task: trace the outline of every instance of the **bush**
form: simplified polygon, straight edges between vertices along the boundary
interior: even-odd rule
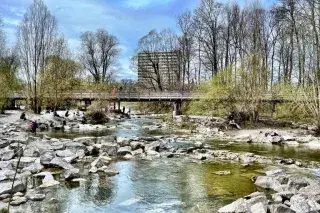
[[[0,208],[0,213],[9,213],[9,210],[6,208],[2,208],[1,210]]]
[[[103,124],[107,122],[108,122],[109,119],[107,118],[105,113],[100,111],[98,111],[92,112],[92,111],[86,115],[89,117],[87,117],[91,124]]]
[[[163,115],[162,118],[163,122],[173,122],[173,114],[171,113],[167,113]]]
[[[137,110],[143,112],[148,113],[163,114],[172,112],[172,104],[167,102],[146,102],[142,103],[138,103],[137,106]]]
[[[196,125],[190,122],[183,122],[180,124],[180,128],[182,129],[191,130],[195,130],[196,129]]]
[[[88,114],[92,114],[96,112],[104,112],[108,111],[106,110],[109,105],[109,102],[105,101],[103,101],[99,100],[101,101],[96,101],[92,102],[92,104],[87,108]]]

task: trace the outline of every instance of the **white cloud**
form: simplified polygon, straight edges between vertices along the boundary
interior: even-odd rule
[[[9,25],[18,26],[20,22],[20,19],[17,19],[6,17],[3,18],[3,23]]]
[[[94,31],[99,28],[103,28],[107,30],[118,38],[120,43],[121,52],[119,65],[121,66],[118,73],[118,78],[136,78],[136,74],[130,70],[130,58],[136,47],[138,39],[154,28],[160,29],[175,25],[175,17],[165,11],[159,12],[156,6],[164,5],[176,0],[123,0],[116,4],[110,3],[109,1],[99,0],[90,1],[86,0],[44,0],[52,14],[57,18],[60,31],[68,38],[71,51],[76,55],[80,42],[80,36],[82,32],[89,31]],[[32,2],[32,0],[0,0],[0,2],[7,1],[5,8],[0,3],[0,10],[6,11],[4,18],[6,18],[5,23],[5,29],[8,39],[13,44],[15,40],[16,27],[22,18],[23,14]],[[155,7],[142,12],[135,9],[142,8],[148,8]]]
[[[163,5],[169,3],[173,1],[174,0],[126,0],[123,5],[128,7],[136,9],[145,8],[151,6]]]

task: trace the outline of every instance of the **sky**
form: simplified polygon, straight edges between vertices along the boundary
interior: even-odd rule
[[[122,51],[119,59],[119,63],[121,68],[117,73],[117,79],[129,78],[136,79],[136,74],[130,70],[130,58],[133,54],[136,48],[139,39],[153,29],[171,28],[173,30],[177,31],[176,17],[184,11],[196,8],[199,4],[201,0],[43,0],[53,15],[57,18],[60,31],[68,38],[70,48],[72,52],[77,53],[80,43],[80,34],[87,31],[94,31],[99,28],[104,28],[110,33],[116,36],[119,40]],[[13,45],[15,41],[17,28],[32,0],[0,0],[0,14],[4,23],[4,30],[6,33],[9,44]],[[262,4],[266,5],[270,5],[274,0],[262,0]],[[247,0],[239,0],[241,5]],[[220,0],[221,3],[226,1]]]

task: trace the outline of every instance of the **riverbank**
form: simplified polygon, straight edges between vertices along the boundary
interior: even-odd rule
[[[23,211],[28,208],[34,212],[33,206],[39,207],[39,202],[45,206],[56,205],[57,197],[53,194],[58,190],[66,191],[65,186],[75,185],[79,186],[95,177],[99,179],[99,186],[112,190],[108,184],[104,185],[105,181],[119,180],[126,171],[118,165],[139,164],[149,168],[153,162],[158,162],[155,167],[164,168],[162,164],[175,165],[181,167],[194,164],[193,169],[198,165],[217,165],[207,170],[213,178],[224,184],[224,188],[214,188],[209,191],[219,197],[220,203],[211,208],[216,210],[238,198],[246,195],[257,190],[261,187],[274,189],[279,176],[289,180],[292,175],[298,176],[303,183],[290,191],[294,200],[290,203],[281,203],[289,208],[295,201],[297,196],[302,194],[301,189],[310,185],[315,187],[320,163],[315,160],[286,158],[281,156],[275,156],[261,155],[250,152],[236,152],[225,147],[217,148],[215,140],[224,138],[229,144],[241,135],[237,143],[254,143],[269,144],[273,146],[284,146],[285,138],[276,143],[275,138],[283,138],[285,134],[295,139],[309,136],[299,135],[301,130],[282,130],[278,132],[267,130],[271,134],[266,134],[260,130],[223,131],[204,125],[197,125],[196,129],[178,129],[179,124],[166,123],[160,119],[135,116],[130,120],[122,119],[115,115],[112,123],[100,126],[109,129],[113,129],[114,133],[107,132],[105,136],[88,136],[76,135],[72,138],[67,137],[70,132],[65,132],[65,137],[58,138],[52,137],[50,133],[34,136],[27,133],[21,128],[24,121],[19,120],[18,112],[9,112],[10,114],[0,118],[1,147],[0,156],[1,160],[0,181],[0,192],[1,206],[6,207],[10,197],[9,192],[17,163],[20,159],[16,181],[14,187],[14,195],[11,203],[13,211]],[[231,177],[238,179],[234,174],[235,170],[228,166],[216,166],[232,164],[237,165],[238,170],[246,173],[246,178],[242,180],[248,183],[244,188],[239,189],[242,193],[233,192],[238,196],[232,196],[225,192],[227,185],[234,183],[226,181]],[[271,206],[265,205],[266,201],[261,193],[252,195],[252,199],[257,195],[259,202],[238,202],[219,212],[238,212],[229,209],[239,205],[249,209],[256,204],[261,209],[273,211]],[[180,201],[169,205],[166,200],[165,204],[175,209],[186,209],[190,212],[198,208],[194,206],[189,206]],[[126,198],[130,199],[125,205],[138,207],[143,202],[143,198]],[[65,125],[78,122],[79,126],[80,119],[71,120]],[[96,125],[92,125],[87,131],[97,130]],[[252,140],[258,136],[266,141]],[[256,165],[261,165],[261,171],[256,171]],[[197,212],[213,212],[201,209]],[[289,182],[281,182],[280,186],[285,185]],[[290,180],[290,184],[297,185],[297,183]],[[267,179],[262,173],[267,171]],[[157,180],[152,180],[152,184],[157,184]],[[67,212],[62,209],[54,212]],[[248,136],[252,137],[250,141],[246,140]],[[167,209],[158,205],[158,209]],[[179,165],[173,164],[177,161],[181,163]],[[52,209],[63,208],[59,206]],[[200,178],[197,174],[194,178]],[[271,198],[269,202],[275,202]],[[148,204],[146,208],[152,208]],[[227,195],[228,199],[222,198]],[[285,191],[289,189],[282,187]],[[313,206],[308,209],[317,208]],[[270,170],[278,172],[268,172]],[[210,200],[209,203],[216,202]],[[203,131],[206,127],[207,131]],[[41,210],[37,212],[45,212]]]

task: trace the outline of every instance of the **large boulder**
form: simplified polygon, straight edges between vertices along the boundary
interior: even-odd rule
[[[288,185],[291,190],[298,190],[304,187],[306,187],[310,185],[310,184],[314,182],[314,181],[308,178],[298,175],[293,175],[295,176],[290,176],[289,178]]]
[[[11,200],[10,205],[15,206],[17,206],[23,204],[27,202],[27,198],[23,197],[15,196],[12,198],[12,202]]]
[[[56,151],[57,150],[61,150],[65,149],[65,142],[59,141],[57,141],[51,144],[52,148],[52,149]]]
[[[117,143],[118,143],[120,147],[130,146],[131,139],[123,137],[117,137]]]
[[[50,165],[53,166],[61,168],[68,170],[69,169],[73,169],[74,167],[72,165],[62,158],[58,157],[53,158],[50,162]]]
[[[52,151],[46,151],[48,152],[44,152],[40,157],[40,162],[42,165],[46,165],[46,166],[50,164],[51,160],[56,157],[55,153]]]
[[[33,146],[30,146],[28,147],[24,150],[23,155],[25,157],[39,157],[40,155],[40,153],[37,147]]]
[[[111,169],[107,166],[104,166],[96,170],[99,172],[103,172],[109,177],[115,176],[115,175],[119,174],[119,171]]]
[[[66,180],[70,180],[75,178],[79,178],[80,176],[79,171],[81,171],[77,168],[72,168],[74,169],[65,170],[63,174],[63,176],[65,179]]]
[[[267,213],[267,206],[261,202],[259,202],[255,204],[250,207],[250,212],[253,213]]]
[[[12,185],[12,182],[0,182],[0,195],[5,194],[10,194]],[[25,185],[19,180],[15,180],[13,188],[13,193],[25,191],[26,189]]]
[[[87,155],[92,155],[96,156],[99,155],[101,147],[101,144],[96,144],[93,146],[87,146]]]
[[[26,167],[28,167],[34,163],[35,163],[35,162],[37,158],[33,157],[21,157],[20,160],[18,167],[18,168],[22,169]],[[17,165],[18,161],[18,159],[13,159],[12,162],[15,166]]]
[[[287,206],[283,204],[272,204],[274,205],[270,205],[268,206],[270,213],[297,213],[291,209]]]
[[[305,195],[311,198],[315,197],[319,197],[320,199],[320,187],[319,183],[309,183],[311,184],[305,187],[300,188],[299,191],[300,194]]]
[[[64,157],[64,161],[65,160],[69,163],[75,163],[77,159],[82,159],[84,158],[86,153],[85,152],[84,150],[78,150],[76,153],[70,156],[66,157]]]
[[[146,152],[145,152],[147,156],[149,156],[157,158],[161,156],[160,153],[154,150],[146,150]]]
[[[0,181],[6,180],[10,179],[8,180],[13,180],[15,173],[15,171],[7,169],[3,169],[5,170],[0,170]]]
[[[144,149],[145,147],[144,143],[135,141],[132,141],[130,144],[132,150],[134,151],[140,149]]]
[[[41,185],[38,187],[43,188],[45,188],[61,184],[58,182],[60,181],[56,181],[51,173],[47,172],[46,173],[42,173],[45,175]]]
[[[101,168],[101,167],[109,165],[112,159],[107,156],[106,156],[103,154],[101,155],[95,160],[91,163],[91,167],[94,168]]]
[[[24,148],[25,150],[25,145],[17,143],[11,143],[7,148],[11,149],[14,153],[14,156],[22,156],[23,154]]]
[[[246,200],[242,198],[239,199],[228,205],[223,207],[218,210],[219,213],[243,213],[248,212],[248,207],[246,203]]]
[[[293,195],[290,200],[291,205],[290,208],[295,211],[301,213],[308,213],[313,211],[316,212],[320,211],[320,204],[316,202],[316,200],[307,197],[307,196],[299,194],[295,194],[297,195]]]
[[[255,192],[250,195],[246,196],[246,199],[242,198],[241,198],[230,204],[219,209],[218,212],[221,213],[244,213],[248,212],[257,213],[266,213],[267,211],[268,200],[265,194],[260,192]]]
[[[114,143],[102,143],[101,145],[100,152],[102,152],[106,153],[110,156],[116,156],[117,154],[118,149],[118,145]]]
[[[275,169],[277,170],[272,170],[266,171],[266,175],[268,176],[283,175],[286,173],[281,169]]]
[[[68,157],[75,155],[73,152],[68,149],[64,150],[60,150],[55,152],[58,157],[63,157],[61,158]]]
[[[75,153],[80,150],[86,150],[86,146],[81,143],[75,142],[70,142],[72,143],[67,143],[65,144],[66,148],[67,149],[68,149],[74,153]]]
[[[131,152],[132,155],[138,157],[144,157],[145,155],[143,151],[144,150],[140,148],[140,149],[135,150]]]
[[[6,161],[10,160],[14,157],[15,153],[14,150],[9,149],[5,148],[5,149],[0,150],[0,160],[2,161]]]
[[[5,140],[0,140],[0,148],[4,148],[8,146],[9,144],[9,142]]]
[[[278,177],[272,176],[259,176],[256,178],[255,185],[262,187],[266,189],[272,189],[276,191],[281,191],[282,186],[281,188],[282,183],[276,178]]]
[[[109,135],[111,136],[107,136],[97,137],[96,139],[98,144],[107,143],[115,143],[117,139],[115,136]]]
[[[151,150],[159,152],[160,150],[160,145],[161,145],[159,141],[156,141],[152,142],[150,144],[146,144],[145,146],[145,150]]]
[[[129,146],[123,146],[125,147],[120,147],[117,152],[117,155],[120,156],[125,156],[127,154],[131,154],[131,147]]]
[[[95,144],[96,144],[97,138],[95,137],[79,137],[81,138],[77,138],[73,139],[73,142],[82,144],[86,146],[91,146]]]
[[[40,201],[44,199],[45,199],[45,194],[39,193],[36,191],[32,189],[31,189],[27,191],[26,196],[27,199],[33,201]]]
[[[10,161],[0,161],[0,168],[1,170],[6,169],[12,169],[12,162]]]
[[[28,172],[28,171],[33,174],[39,173],[44,167],[41,165],[40,160],[39,158],[35,160],[33,164],[29,165],[28,167],[24,167],[22,170],[22,172]]]

